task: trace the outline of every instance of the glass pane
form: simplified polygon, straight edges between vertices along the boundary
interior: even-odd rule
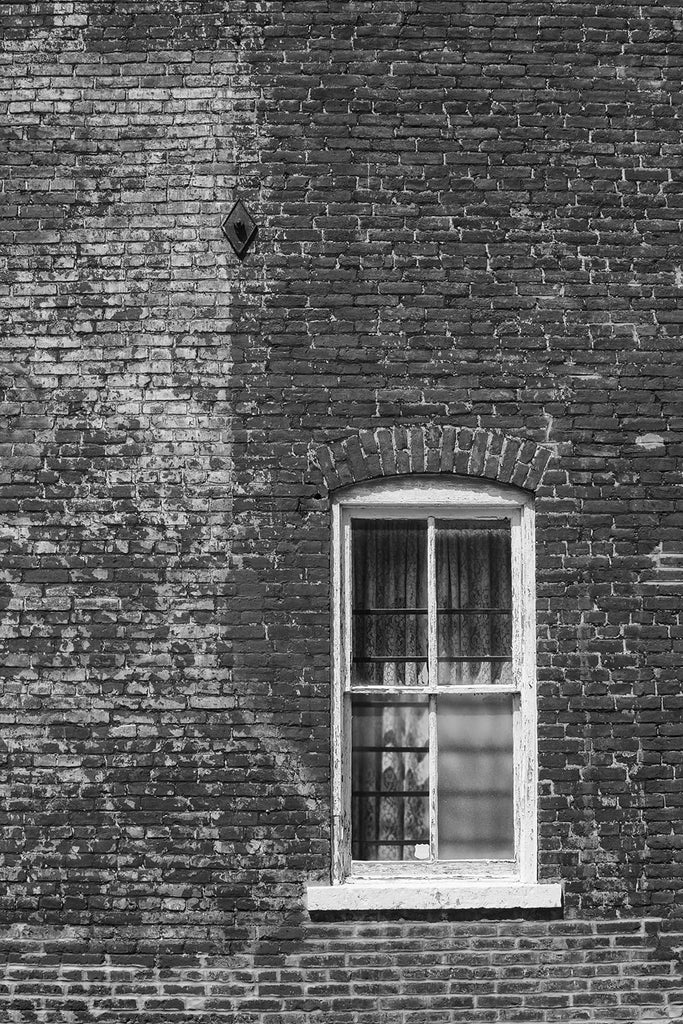
[[[440,860],[467,859],[514,859],[513,795],[513,751],[512,694],[490,696],[440,695],[437,699],[438,764],[438,824]]]
[[[426,685],[428,677],[427,574],[427,521],[380,521],[356,520],[352,523],[353,624],[352,655],[352,685]]]
[[[510,520],[459,520],[455,521],[436,521],[436,579],[437,597],[438,677],[440,685],[474,684],[479,685],[512,683],[511,552]]]
[[[355,696],[352,701],[352,858],[358,860],[389,861],[406,861],[429,857],[429,762],[428,697],[378,699]]]

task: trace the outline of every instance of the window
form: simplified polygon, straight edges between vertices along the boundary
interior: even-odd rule
[[[521,885],[529,905],[558,905],[559,886],[536,886],[536,761],[534,532],[532,500],[525,492],[480,481],[420,478],[365,485],[343,495],[333,504],[334,592],[333,828],[333,882],[365,895],[355,906],[405,906],[406,892],[418,907],[426,893],[439,907],[466,904],[444,902],[444,893],[468,894],[477,906],[488,889],[499,905],[522,906]],[[309,908],[330,909],[334,887],[309,887]],[[500,894],[516,891],[507,904]]]

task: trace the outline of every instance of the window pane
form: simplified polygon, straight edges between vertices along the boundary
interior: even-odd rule
[[[353,685],[425,685],[428,680],[427,569],[427,521],[382,521],[354,520],[352,524],[353,622],[352,681]]]
[[[513,795],[513,753],[512,694],[487,696],[440,695],[437,699],[438,765],[438,813],[439,859],[514,859]]]
[[[439,685],[512,683],[511,590],[511,543],[510,524],[508,520],[460,520],[456,521],[436,521],[437,628],[439,668]]]
[[[364,697],[354,697],[352,703],[352,857],[357,860],[395,861],[425,859],[429,854],[429,812],[428,699],[420,697],[377,700]]]

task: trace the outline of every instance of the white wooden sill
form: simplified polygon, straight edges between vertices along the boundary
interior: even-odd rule
[[[562,886],[558,883],[523,883],[515,881],[471,881],[439,879],[392,879],[370,880],[364,879],[336,885],[308,885],[306,892],[309,912],[444,910],[498,910],[544,908],[559,908],[562,904]]]

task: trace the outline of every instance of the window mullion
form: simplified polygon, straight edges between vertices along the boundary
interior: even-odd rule
[[[437,621],[436,574],[435,527],[435,519],[431,516],[428,520],[428,570],[427,575],[428,597],[428,678],[430,691],[434,690],[438,684]]]
[[[437,772],[438,744],[437,723],[437,703],[436,688],[438,684],[438,652],[437,619],[435,517],[428,517],[428,570],[427,574],[428,594],[428,682],[430,691],[429,702],[429,753],[430,857],[433,861],[438,859],[438,787]]]

